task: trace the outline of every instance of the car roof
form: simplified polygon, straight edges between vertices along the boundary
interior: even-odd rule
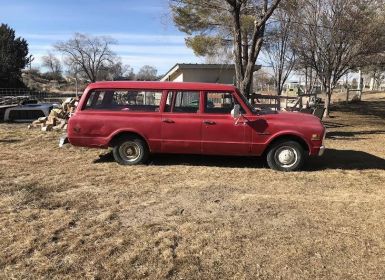
[[[171,82],[149,81],[107,81],[103,82],[97,82],[89,84],[88,90],[97,89],[140,89],[163,90],[202,90],[225,91],[232,91],[236,88],[232,85],[209,83],[183,82]]]

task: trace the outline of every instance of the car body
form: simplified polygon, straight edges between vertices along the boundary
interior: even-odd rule
[[[281,149],[280,154],[270,155],[270,160],[277,160],[284,163],[290,158],[302,156],[299,165],[283,164],[284,167],[268,165],[274,169],[290,171],[299,169],[307,156],[322,155],[324,150],[323,141],[325,134],[325,128],[319,119],[311,115],[293,112],[264,112],[255,110],[237,88],[231,85],[199,83],[155,82],[130,82],[99,82],[90,84],[86,89],[73,116],[69,119],[68,130],[68,139],[71,144],[77,146],[101,148],[113,147],[115,159],[121,164],[133,164],[143,162],[149,154],[168,153],[243,156],[258,156],[267,155],[278,146],[285,147],[282,143],[297,144],[295,149]],[[138,150],[144,158],[136,159]],[[121,147],[125,141],[133,144]]]
[[[41,117],[47,117],[52,109],[58,107],[58,105],[56,104],[50,103],[32,104],[28,104],[27,102],[27,104],[19,106],[6,109],[4,116],[4,121],[9,122],[29,122],[33,120],[35,120]]]

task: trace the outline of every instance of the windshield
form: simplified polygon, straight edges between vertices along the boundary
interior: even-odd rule
[[[251,111],[254,113],[255,111],[255,109],[243,94],[237,89],[237,91],[238,95],[247,106],[250,110]]]

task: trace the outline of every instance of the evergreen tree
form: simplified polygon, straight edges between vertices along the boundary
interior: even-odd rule
[[[21,70],[29,63],[28,52],[28,44],[25,39],[15,36],[15,31],[6,24],[1,24],[0,27],[0,88],[16,87],[20,87],[24,86],[21,80]]]

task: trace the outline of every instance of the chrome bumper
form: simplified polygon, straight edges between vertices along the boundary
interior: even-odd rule
[[[319,151],[318,156],[322,156],[324,153],[326,149],[326,148],[324,145],[320,147]]]

